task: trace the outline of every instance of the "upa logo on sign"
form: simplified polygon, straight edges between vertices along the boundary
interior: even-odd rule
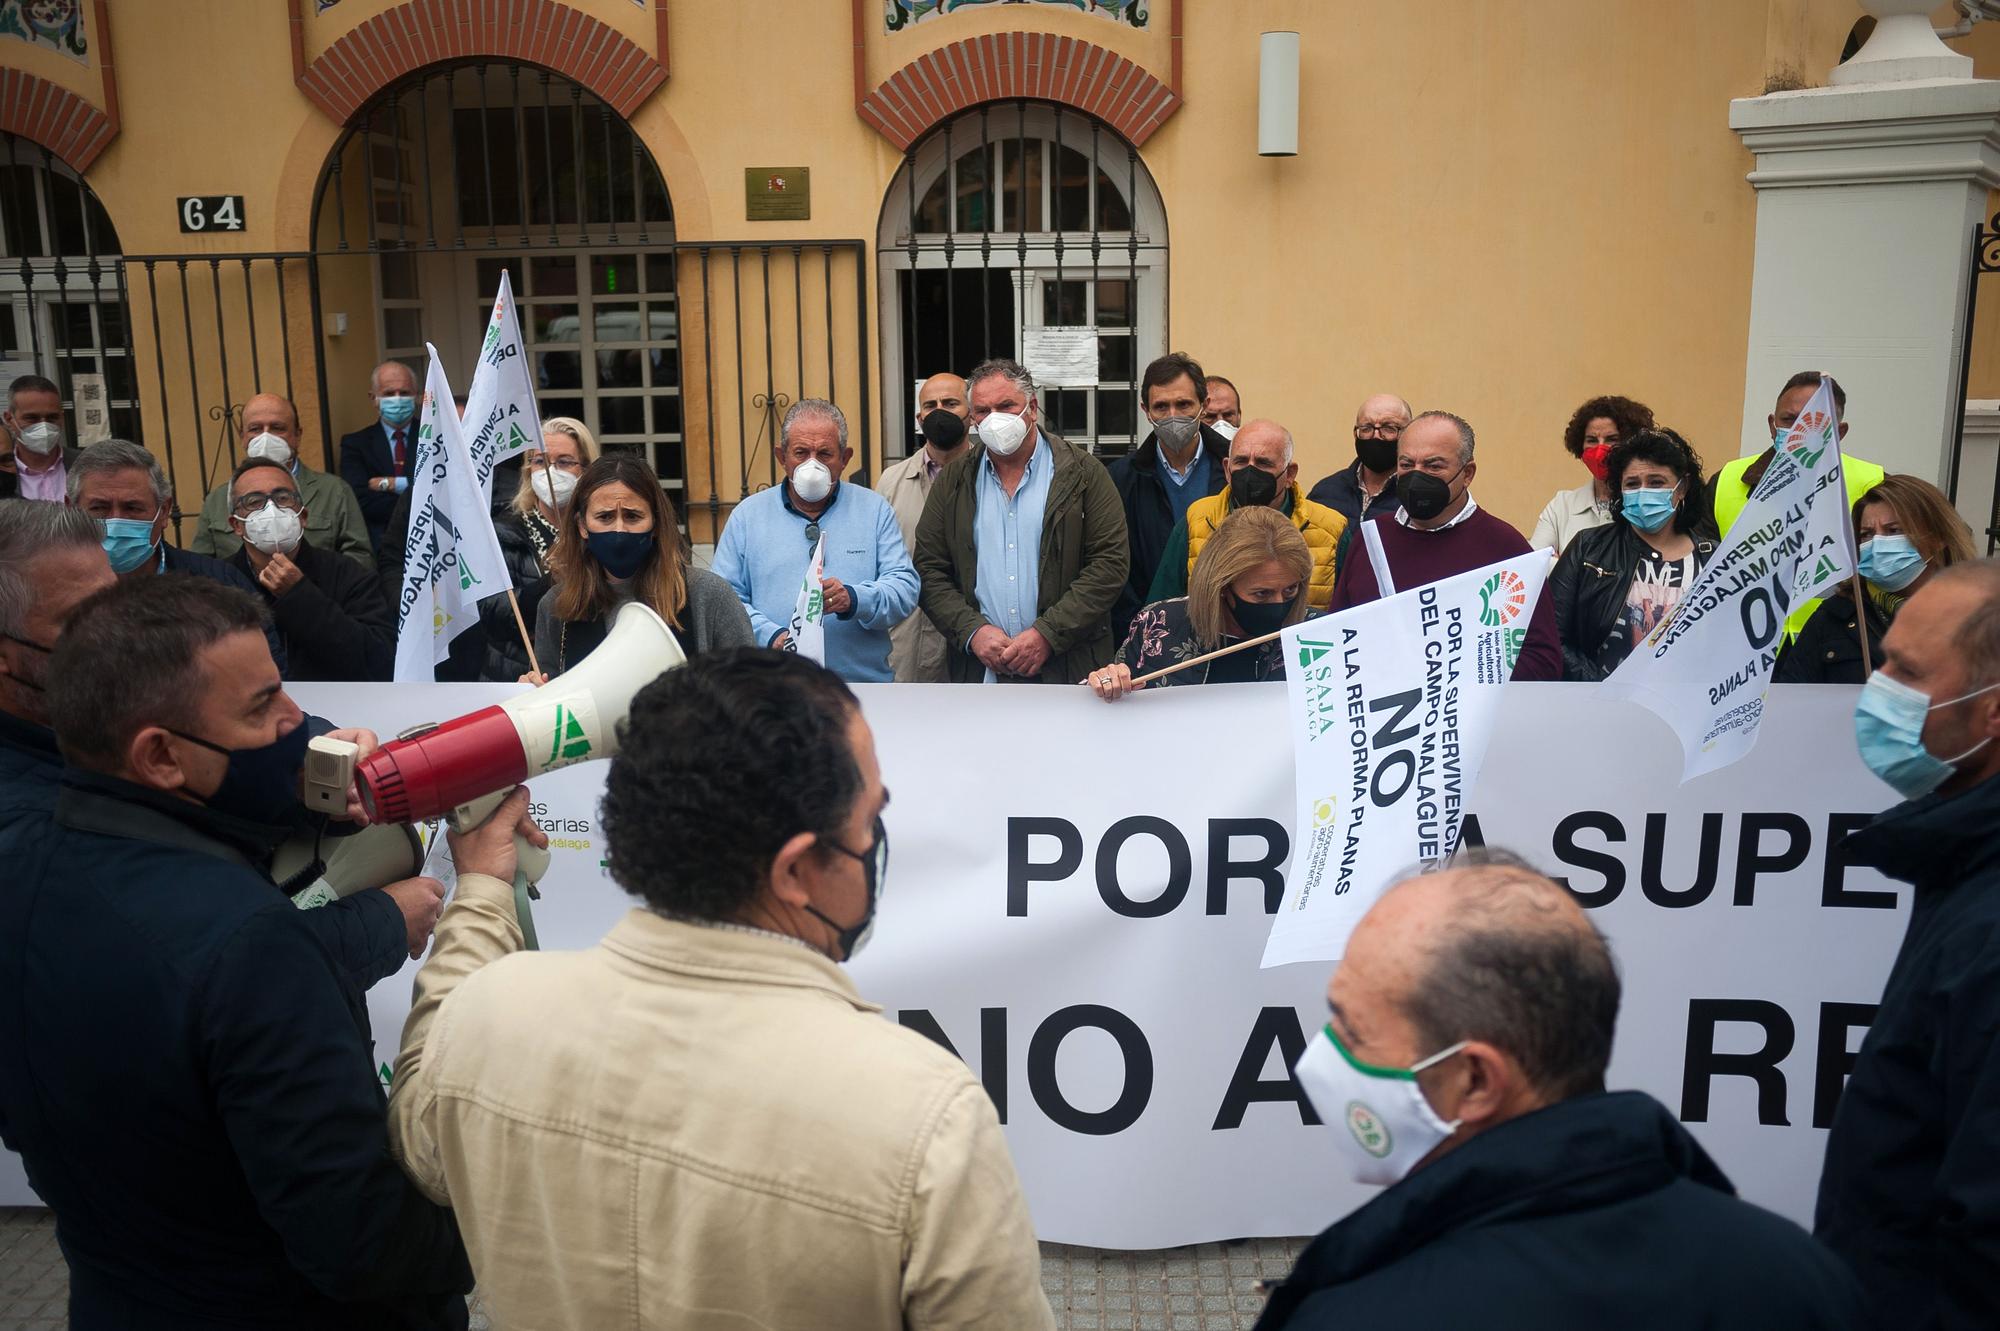
[[[1378,1115],[1362,1102],[1351,1100],[1346,1109],[1347,1126],[1359,1145],[1372,1156],[1379,1159],[1387,1157],[1393,1146],[1390,1132]]]
[[[1522,613],[1527,603],[1527,594],[1524,579],[1510,570],[1503,569],[1485,582],[1479,593],[1481,605],[1480,619],[1483,626],[1498,627],[1510,624]]]
[[[1810,410],[1800,415],[1782,440],[1782,449],[1801,467],[1807,470],[1815,468],[1834,438],[1836,423],[1831,413],[1817,410]]]

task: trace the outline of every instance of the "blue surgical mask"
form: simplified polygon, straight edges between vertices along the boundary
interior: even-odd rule
[[[230,750],[200,737],[172,729],[171,734],[227,757],[228,763],[224,776],[214,793],[201,798],[204,804],[218,812],[262,824],[281,824],[294,809],[301,807],[300,779],[313,729],[303,718],[291,731],[266,746]]]
[[[110,518],[99,520],[102,544],[113,572],[121,575],[135,569],[152,554],[158,543],[154,530],[154,519],[141,520],[137,519]]]
[[[405,426],[413,417],[416,405],[415,397],[407,396],[384,396],[378,400],[378,408],[381,419],[391,427]]]
[[[2000,687],[2000,681],[1943,702],[1932,703],[1928,695],[1877,670],[1866,681],[1857,704],[1854,722],[1859,753],[1865,765],[1906,799],[1915,799],[1931,792],[1957,771],[1957,765],[1981,750],[1991,739],[1986,739],[1948,760],[1936,757],[1923,745],[1922,734],[1928,713],[1963,702]]]
[[[1901,592],[1918,578],[1927,562],[1905,535],[1887,534],[1874,537],[1860,545],[1858,570],[1865,579],[1887,592]]]
[[[1620,496],[1622,512],[1626,520],[1638,529],[1649,533],[1658,532],[1672,519],[1678,506],[1675,496],[1677,488],[1673,490],[1659,489],[1636,489],[1623,491]]]
[[[636,574],[645,563],[654,546],[655,532],[608,531],[588,533],[585,540],[587,551],[613,578],[626,579]]]

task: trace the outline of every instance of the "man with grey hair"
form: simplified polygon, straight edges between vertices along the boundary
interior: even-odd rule
[[[1378,393],[1367,397],[1357,410],[1353,432],[1355,463],[1319,480],[1308,495],[1314,501],[1341,513],[1351,526],[1378,515],[1393,513],[1398,505],[1394,483],[1397,466],[1397,445],[1403,431],[1412,421],[1413,413],[1407,401],[1396,394]]]
[[[1259,418],[1243,426],[1231,439],[1225,464],[1226,487],[1217,495],[1194,502],[1174,532],[1149,588],[1148,603],[1186,595],[1200,551],[1232,510],[1245,507],[1271,507],[1288,517],[1299,530],[1314,558],[1307,599],[1311,611],[1324,612],[1333,592],[1348,525],[1343,515],[1307,499],[1298,484],[1292,432],[1276,422]]]
[[[257,590],[247,577],[221,560],[174,546],[164,539],[174,508],[172,487],[152,454],[135,442],[108,439],[82,452],[68,475],[68,504],[96,521],[112,571],[122,580],[142,579],[169,572],[181,572],[224,583],[254,596]],[[265,626],[269,649],[282,672],[288,664],[282,642],[273,627]]]
[[[2000,1025],[2000,561],[1986,559],[1942,568],[1902,605],[1883,640],[1878,669],[1863,688],[1854,718],[1863,762],[1905,799],[1835,846],[1834,857],[1912,885],[1906,934],[1832,1120],[1814,1226],[1820,1239],[1854,1266],[1879,1325],[1910,1328],[2000,1326],[2000,1285],[1993,1280],[2000,1229],[2000,1060],[1994,1056],[1993,1033]]]
[[[0,830],[26,815],[45,815],[52,811],[61,762],[47,711],[48,664],[58,636],[78,606],[92,594],[116,583],[100,541],[97,525],[80,512],[63,505],[10,499],[0,500]]]
[[[1476,470],[1474,429],[1466,420],[1447,411],[1421,412],[1400,434],[1397,450],[1397,508],[1392,515],[1379,515],[1360,524],[1336,586],[1330,609],[1337,611],[1422,586],[1530,552],[1530,545],[1515,528],[1479,507],[1470,492]],[[1511,677],[1516,680],[1561,680],[1562,658],[1552,598],[1545,594],[1538,600]]]
[[[758,644],[779,649],[794,648],[792,619],[815,551],[824,549],[821,579],[825,664],[848,683],[892,681],[890,629],[915,609],[919,585],[890,502],[865,486],[840,480],[852,459],[845,418],[837,406],[826,399],[806,398],[792,405],[783,419],[774,457],[784,479],[738,503],[717,540],[711,571],[728,582],[747,611]]]
[[[230,466],[255,456],[288,470],[309,514],[306,533],[317,548],[346,555],[372,573],[375,569],[374,554],[362,512],[352,489],[339,477],[312,468],[301,460],[302,428],[295,404],[279,394],[257,393],[245,403],[240,434],[244,451]],[[230,558],[241,548],[242,539],[231,521],[229,483],[226,478],[205,497],[189,547],[193,552],[220,559]]]
[[[1622,987],[1607,943],[1566,890],[1503,851],[1392,886],[1357,924],[1327,988],[1329,1019],[1296,1062],[1293,1076],[1353,1179],[1387,1188],[1307,1246],[1257,1324],[1258,1330],[1320,1331],[1373,1325],[1452,1326],[1478,1321],[1474,1308],[1500,1309],[1507,1326],[1709,1327],[1718,1331],[1861,1327],[1857,1284],[1838,1259],[1790,1222],[1737,1199],[1728,1179],[1668,1109],[1643,1092],[1604,1089]]]
[[[74,464],[79,451],[64,440],[64,416],[59,388],[53,381],[36,373],[16,377],[8,387],[5,411],[0,413],[0,498],[13,497],[60,504],[64,501],[67,467]]]
[[[338,451],[339,473],[357,499],[371,544],[379,558],[381,544],[398,496],[407,492],[410,482],[410,466],[416,454],[415,414],[417,405],[417,379],[412,369],[401,361],[387,360],[376,366],[371,375],[369,396],[377,412],[377,420],[341,438]]]
[[[923,608],[947,641],[947,672],[954,682],[1022,681],[1075,683],[1110,660],[1115,649],[1110,614],[1131,568],[1126,525],[1118,490],[1103,465],[1085,450],[1042,430],[1036,388],[1030,373],[1015,360],[995,358],[979,364],[967,378],[977,450],[949,463],[933,488],[918,526],[917,557]]]

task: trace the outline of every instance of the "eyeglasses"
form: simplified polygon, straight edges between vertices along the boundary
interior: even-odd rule
[[[564,457],[566,458],[550,459],[543,456],[530,458],[526,465],[532,470],[542,470],[551,468],[573,474],[580,474],[583,469],[583,465],[580,459]]]
[[[1354,431],[1355,438],[1378,438],[1393,441],[1399,439],[1403,426],[1391,424],[1371,424],[1355,426]]]
[[[232,503],[231,510],[236,516],[247,517],[261,510],[268,503],[273,503],[283,511],[298,512],[302,506],[298,493],[290,490],[278,490],[270,492],[245,492]]]

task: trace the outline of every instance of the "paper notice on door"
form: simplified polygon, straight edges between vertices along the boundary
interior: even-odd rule
[[[1099,382],[1097,329],[1093,326],[1048,326],[1023,329],[1023,362],[1040,386],[1048,388],[1093,387]]]
[[[86,446],[111,439],[110,411],[105,376],[101,374],[77,374],[72,377],[72,393],[77,445]]]

